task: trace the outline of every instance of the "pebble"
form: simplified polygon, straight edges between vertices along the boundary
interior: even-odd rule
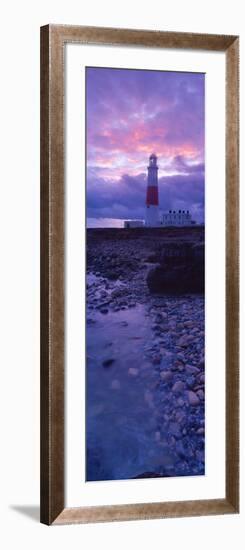
[[[194,376],[192,375],[188,376],[186,379],[186,383],[188,387],[189,388],[193,388],[195,385],[196,381]]]
[[[178,393],[178,392],[182,392],[185,388],[185,384],[181,380],[177,380],[179,381],[176,381],[174,385],[172,387],[172,391]]]
[[[155,365],[159,365],[161,362],[161,355],[156,355],[152,357],[152,363]]]
[[[205,396],[204,391],[201,389],[200,389],[196,392],[200,400],[204,400]]]
[[[177,359],[174,363],[174,365],[178,368],[181,366],[183,366],[183,362],[181,360]]]
[[[180,340],[183,342],[181,344],[177,342],[177,345],[179,345],[183,347],[187,347],[189,344],[194,342],[195,341],[195,337],[191,334],[186,334],[188,335],[184,335]]]
[[[183,323],[185,327],[189,328],[193,327],[193,321],[189,321],[191,320],[187,321],[186,321]]]
[[[180,437],[181,433],[180,427],[178,423],[176,422],[170,422],[169,426],[169,430],[173,436],[174,435],[176,437]]]
[[[181,372],[185,371],[184,370],[184,365],[179,365],[178,367],[178,371]]]
[[[152,330],[156,332],[161,332],[161,326],[159,324],[155,324],[154,326],[153,324]]]
[[[161,323],[163,320],[167,319],[168,316],[166,312],[161,312],[163,313],[157,313],[157,314],[155,319],[156,323]]]
[[[181,397],[177,399],[177,404],[182,407],[185,403],[185,402]]]
[[[164,357],[168,358],[172,358],[173,356],[173,352],[169,351],[165,349],[162,349],[162,354],[163,352]]]
[[[196,406],[200,404],[200,401],[198,395],[196,395],[196,393],[192,391],[188,391],[187,395],[188,397],[189,404],[192,406]]]
[[[173,373],[170,371],[161,371],[160,374],[160,376],[163,382],[166,382],[164,383],[171,381],[173,377]]]
[[[197,431],[196,433],[199,435],[204,435],[205,431],[203,427],[200,427]]]
[[[179,410],[176,411],[175,417],[178,422],[179,423],[180,423],[186,420],[186,416],[184,412],[182,412],[184,411],[179,409]]]
[[[186,372],[189,374],[197,374],[201,371],[198,368],[192,365],[186,364],[185,367]]]
[[[176,441],[175,437],[171,435],[168,442],[170,447],[175,447],[176,443]]]

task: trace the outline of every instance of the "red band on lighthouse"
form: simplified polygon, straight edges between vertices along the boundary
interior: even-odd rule
[[[159,205],[158,198],[158,187],[156,186],[148,186],[147,189],[146,201],[146,205],[148,206],[152,205],[157,206]]]
[[[159,227],[159,211],[158,188],[158,173],[157,158],[156,154],[152,153],[149,158],[149,164],[147,168],[148,170],[147,186],[146,195],[146,219],[145,223],[146,227]]]

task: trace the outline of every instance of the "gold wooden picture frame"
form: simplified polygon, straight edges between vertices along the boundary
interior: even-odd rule
[[[41,28],[41,523],[57,525],[75,523],[115,521],[239,513],[239,507],[239,37],[232,36],[88,27],[49,25]],[[64,143],[64,51],[68,43],[155,48],[169,48],[216,51],[225,53],[226,61],[226,271],[226,439],[226,498],[188,501],[117,505],[76,508],[65,508],[64,418],[65,387],[64,382],[65,341],[64,276],[64,206],[65,196],[64,168],[65,162]]]

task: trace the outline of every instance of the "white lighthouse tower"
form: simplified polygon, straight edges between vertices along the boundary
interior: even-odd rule
[[[149,227],[155,227],[159,226],[159,208],[158,185],[158,174],[157,157],[154,153],[149,156],[148,177],[147,185],[146,202],[146,216],[145,225]]]

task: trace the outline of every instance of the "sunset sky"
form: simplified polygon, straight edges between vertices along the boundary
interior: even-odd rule
[[[189,209],[196,221],[203,221],[204,215],[204,74],[103,68],[86,68],[87,164],[87,216],[94,218],[144,218],[148,157],[153,152],[157,153],[159,169],[159,191],[160,207],[163,212],[172,209]]]

